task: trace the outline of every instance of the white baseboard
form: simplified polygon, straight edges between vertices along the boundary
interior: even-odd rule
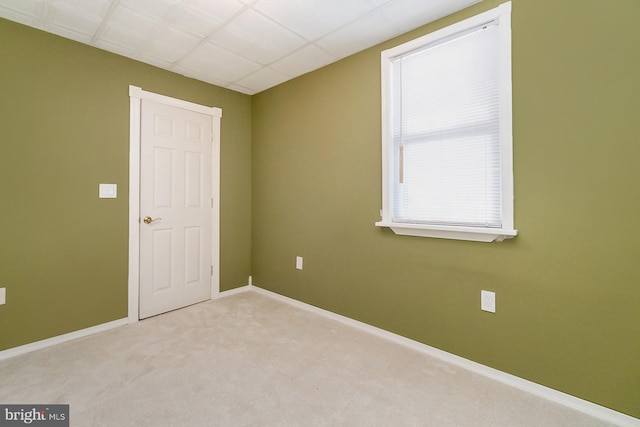
[[[335,320],[344,324],[393,342],[413,349],[475,373],[492,379],[591,416],[619,426],[630,427],[640,427],[640,419],[627,415],[559,391],[469,360],[427,345],[367,324],[302,302],[253,285],[249,285],[238,289],[234,289],[235,293],[244,292],[250,290],[322,316]]]
[[[127,325],[130,319],[124,318],[76,331],[35,342],[20,346],[0,351],[0,360],[3,360],[55,345],[83,337],[112,329],[117,327]],[[250,284],[239,288],[221,292],[218,294],[218,298],[229,296],[250,290]]]
[[[250,285],[245,285],[240,287],[229,290],[219,292],[218,298],[221,298],[230,296],[250,291],[253,287]]]
[[[393,342],[413,349],[470,371],[581,412],[610,423],[624,427],[640,427],[640,420],[630,416],[556,390],[495,369],[390,332],[373,326],[285,296],[250,284],[237,288],[220,292],[218,298],[226,297],[250,291],[258,293],[336,321]],[[44,348],[119,327],[128,324],[128,319],[124,318],[84,329],[6,350],[0,351],[0,361]]]
[[[128,324],[128,318],[124,318],[122,319],[116,320],[80,330],[31,343],[17,347],[11,348],[6,350],[0,351],[0,360],[4,360],[10,358],[37,350],[52,346],[83,337],[123,326]]]

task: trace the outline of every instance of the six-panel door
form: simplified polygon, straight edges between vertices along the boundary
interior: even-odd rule
[[[206,300],[211,298],[211,227],[212,215],[211,198],[212,186],[211,182],[212,118],[208,115],[142,99],[141,111],[140,234],[140,319]]]

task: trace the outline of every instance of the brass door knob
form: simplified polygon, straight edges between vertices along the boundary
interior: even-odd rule
[[[150,224],[155,221],[160,220],[161,220],[160,216],[159,218],[152,219],[151,217],[147,216],[143,219],[143,222],[146,224]]]

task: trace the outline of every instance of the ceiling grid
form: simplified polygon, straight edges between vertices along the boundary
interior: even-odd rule
[[[254,94],[329,64],[464,8],[481,0],[0,0],[0,17],[17,22],[212,84],[247,94]]]

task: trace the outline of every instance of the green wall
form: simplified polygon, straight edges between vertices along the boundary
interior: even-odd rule
[[[0,287],[7,286],[7,304],[0,307],[0,351],[127,316],[127,255],[129,85],[223,109],[221,169],[221,289],[226,290],[245,284],[250,273],[257,285],[400,334],[475,361],[640,418],[640,267],[638,246],[640,199],[637,195],[640,123],[637,97],[640,92],[640,2],[635,0],[595,1],[513,0],[514,153],[517,239],[491,244],[397,236],[375,226],[381,205],[380,106],[380,51],[500,4],[498,0],[487,0],[469,9],[252,97],[229,91],[0,19]],[[497,292],[497,314],[479,311],[480,289]],[[118,183],[119,197],[115,200],[97,199],[97,183]],[[295,270],[296,255],[304,256],[304,271]]]
[[[498,5],[500,1],[488,0],[445,19],[254,96],[253,100],[252,199],[252,277],[257,285],[385,329],[475,361],[640,418],[640,220],[639,182],[640,136],[640,3],[636,0],[598,1],[512,0],[515,219],[519,237],[500,243],[481,243],[399,236],[375,226],[381,206],[380,88],[380,51]],[[480,311],[480,290],[496,291],[497,314]],[[295,270],[296,255],[304,256],[304,271]]]
[[[0,18],[0,287],[7,287],[7,304],[0,307],[0,350],[127,317],[129,118],[129,84],[146,90],[223,109],[221,155],[221,290],[246,284],[250,272],[251,194],[251,97],[190,79],[138,62],[7,21]],[[98,183],[118,183],[118,199],[98,199]]]

